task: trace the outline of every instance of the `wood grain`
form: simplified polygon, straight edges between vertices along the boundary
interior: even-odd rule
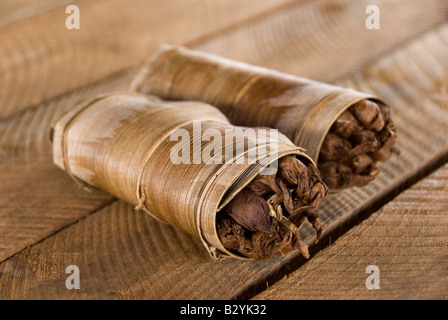
[[[423,10],[421,0],[362,1],[338,0],[322,0],[320,1],[308,1],[302,5],[285,8],[239,28],[194,45],[195,49],[201,50],[238,60],[325,82],[333,82],[363,68],[381,56],[391,52],[411,39],[444,22],[448,14],[448,4],[445,0],[426,1]],[[380,11],[380,30],[370,30],[365,27],[365,21],[368,16],[365,12],[367,5],[377,5]]]
[[[366,220],[349,231],[326,249],[316,254],[313,259],[306,263],[296,271],[254,297],[254,299],[442,299],[447,300],[448,294],[448,163],[441,168],[400,195]],[[367,289],[365,283],[368,276],[365,269],[370,265],[378,266],[380,273],[380,289]]]
[[[63,112],[75,105],[78,101],[99,93],[127,88],[130,78],[130,73],[124,73],[94,86],[89,87],[64,96],[17,115],[8,121],[0,122],[0,175],[2,183],[0,185],[0,262],[26,247],[33,244],[67,226],[106,205],[112,201],[112,197],[99,191],[90,194],[81,189],[64,173],[53,164],[52,148],[49,138],[49,129],[53,122],[60,117]]]
[[[247,277],[254,278],[262,274],[265,265],[256,262],[244,263],[233,260],[211,261],[200,241],[165,224],[161,224],[142,212],[135,212],[133,207],[121,202],[117,202],[28,249],[17,254],[0,265],[0,297],[10,299],[22,298],[31,299],[35,298],[52,299],[58,298],[71,299],[79,298],[112,299],[216,299],[231,296]],[[80,268],[82,290],[67,290],[65,286],[65,268],[73,263]]]
[[[120,0],[109,0],[91,1],[82,0],[75,2],[80,11],[80,30],[68,30],[64,24],[68,16],[64,7],[56,8],[41,16],[34,16],[0,29],[0,51],[2,55],[0,62],[0,117],[5,117],[23,109],[101,79],[135,65],[148,56],[156,46],[163,42],[182,44],[216,32],[289,3],[292,0],[229,0],[210,1],[204,0],[185,0],[151,1],[133,0],[124,2]]]
[[[142,214],[134,212],[130,206],[118,201],[30,247],[21,251],[0,264],[0,297],[5,299],[18,298],[74,299],[80,298],[159,299],[218,299],[250,297],[256,292],[254,288],[278,277],[301,264],[301,258],[296,255],[260,262],[246,262],[231,260],[215,262],[209,259],[198,241],[169,226],[161,224]],[[448,45],[448,25],[444,25],[423,36],[397,51],[379,60],[362,71],[336,83],[366,90],[379,94],[393,106],[399,134],[399,144],[402,154],[384,165],[382,173],[371,186],[331,195],[323,204],[320,210],[327,232],[323,240],[327,240],[336,232],[346,231],[348,222],[361,214],[369,215],[369,209],[386,201],[392,195],[397,193],[411,181],[439,162],[445,160],[448,153],[446,124],[448,119],[446,88],[447,52],[442,49]],[[65,289],[65,267],[73,263],[80,267],[82,281],[81,290],[73,291]],[[391,246],[394,239],[384,238],[384,243]],[[308,242],[314,240],[310,233],[304,232]],[[409,254],[422,254],[420,249],[412,250]],[[356,264],[349,264],[348,268],[355,268]],[[401,228],[407,224],[398,224],[397,228]],[[413,261],[421,261],[418,255]],[[327,288],[323,284],[321,294]],[[25,116],[28,112],[24,112],[18,119]]]
[[[189,0],[149,1],[133,0],[123,5],[123,1],[96,1],[76,0],[81,12],[82,26],[80,30],[66,30],[65,25],[66,14],[62,3],[49,0],[30,6],[28,0],[17,3],[10,1],[5,3],[4,27],[0,29],[0,51],[2,55],[0,67],[0,117],[6,117],[16,112],[80,87],[102,79],[114,73],[136,65],[148,56],[161,43],[184,44],[237,59],[324,81],[332,81],[353,71],[412,38],[445,21],[448,11],[446,1],[440,0],[426,1],[423,12],[418,0],[378,2],[381,12],[382,29],[373,31],[364,29],[365,7],[371,2],[350,0],[322,0],[310,2],[289,0],[201,1]],[[7,24],[8,19],[16,21],[9,28]],[[40,15],[31,14],[34,10],[45,12]]]

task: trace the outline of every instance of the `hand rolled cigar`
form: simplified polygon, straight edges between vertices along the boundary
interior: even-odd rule
[[[367,185],[378,174],[377,161],[385,161],[395,152],[396,130],[388,106],[375,96],[274,71],[219,57],[214,55],[173,46],[164,45],[143,66],[131,85],[131,90],[156,95],[169,100],[196,100],[212,104],[219,108],[229,119],[235,125],[276,128],[298,146],[303,147],[313,160],[317,163],[325,182],[331,189],[338,189]]]
[[[274,129],[237,127],[229,123],[228,119],[215,107],[201,102],[167,102],[151,96],[129,93],[112,93],[99,96],[81,103],[62,116],[52,128],[53,154],[54,163],[65,171],[78,183],[87,188],[95,187],[111,194],[150,214],[157,219],[180,229],[200,239],[213,258],[230,257],[245,259],[265,259],[297,250],[308,258],[308,247],[300,238],[300,226],[307,220],[316,231],[318,239],[322,230],[317,214],[312,211],[325,197],[328,191],[313,160],[287,138]]]

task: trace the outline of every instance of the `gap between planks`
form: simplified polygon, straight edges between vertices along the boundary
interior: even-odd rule
[[[408,299],[446,299],[448,292],[448,271],[446,267],[448,259],[447,243],[448,215],[447,181],[448,177],[448,164],[445,165],[401,194],[362,223],[356,226],[323,251],[316,254],[314,258],[294,272],[252,298],[257,299]],[[373,264],[380,268],[381,275],[381,290],[367,290],[365,283],[367,275],[364,268]]]
[[[448,161],[448,147],[442,155],[435,157],[423,167],[413,175],[393,185],[390,185],[384,194],[376,198],[372,198],[370,202],[363,205],[357,215],[350,216],[349,218],[339,222],[328,231],[324,232],[320,240],[317,244],[310,246],[310,260],[319,252],[327,248],[354,227],[370,217],[374,213],[379,211],[384,206],[414,185],[423,180],[436,171],[444,166]],[[246,300],[254,297],[286,276],[292,273],[309,261],[301,256],[289,260],[278,269],[266,274],[266,276],[244,287],[231,298],[235,300]]]
[[[76,219],[72,222],[68,223],[60,228],[60,229],[54,231],[46,235],[40,239],[16,252],[15,253],[4,260],[0,262],[0,264],[6,262],[17,254],[19,254],[25,250],[29,249],[41,243],[47,239],[65,230],[87,218],[114,204],[114,203],[118,201],[118,199],[114,198],[110,198],[112,199],[107,200],[101,205],[88,212],[87,214]]]

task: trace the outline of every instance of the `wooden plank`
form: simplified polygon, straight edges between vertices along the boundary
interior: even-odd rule
[[[7,121],[0,122],[0,257],[0,262],[26,247],[71,224],[111,202],[111,196],[99,191],[89,194],[80,188],[53,164],[52,155],[52,148],[49,138],[49,129],[54,120],[59,118],[64,111],[72,107],[79,101],[93,95],[109,91],[122,90],[127,87],[132,73],[127,72],[118,75],[96,85],[85,88],[46,103],[37,108],[31,109]]]
[[[296,267],[303,260],[297,254],[262,262],[227,260],[217,262],[210,260],[198,241],[174,229],[140,213],[135,213],[131,207],[119,201],[16,254],[0,264],[0,298],[68,298],[205,299],[222,299],[240,297],[250,297],[253,288]],[[393,106],[399,134],[399,144],[402,154],[393,158],[382,167],[383,171],[373,184],[367,187],[331,195],[323,204],[320,211],[326,230],[324,241],[336,233],[347,230],[346,223],[360,215],[369,213],[369,207],[383,203],[391,196],[436,163],[446,159],[448,148],[446,139],[448,114],[445,78],[448,67],[448,58],[446,50],[441,50],[448,45],[448,23],[390,55],[381,59],[370,67],[338,83],[368,90],[381,95]],[[72,263],[78,265],[82,274],[83,290],[66,290],[65,285],[65,268]],[[304,230],[305,241],[312,242],[313,234]]]
[[[424,11],[420,0],[394,0],[390,1],[354,0],[322,0],[318,1],[309,1],[299,6],[288,7],[237,29],[232,30],[217,37],[194,44],[194,48],[238,60],[325,82],[333,82],[358,70],[417,36],[445,21],[448,10],[448,2],[443,0],[425,1]],[[370,30],[366,28],[365,21],[369,15],[365,13],[368,5],[377,5],[380,11],[380,30]]]
[[[61,6],[43,16],[34,17],[8,28],[0,28],[0,51],[4,54],[0,68],[0,117],[5,117],[17,111],[105,77],[136,64],[150,54],[161,42],[192,45],[198,48],[250,62],[320,80],[331,81],[354,70],[414,36],[444,21],[447,8],[446,2],[442,0],[433,0],[425,2],[425,10],[421,11],[418,0],[376,2],[381,9],[381,29],[372,31],[364,29],[365,7],[371,2],[350,0],[321,0],[314,2],[287,0],[205,1],[187,0],[151,1],[133,0],[125,5],[119,1],[92,1],[78,0],[82,16],[82,26],[80,30],[66,30],[65,25],[66,14]],[[215,36],[223,30],[227,32],[221,37]]]
[[[51,299],[55,297],[73,299],[77,298],[162,299],[220,298],[224,292],[230,296],[235,290],[234,285],[248,276],[261,272],[259,263],[237,263],[231,259],[213,263],[199,241],[165,224],[161,224],[142,212],[135,212],[133,208],[120,201],[96,213],[9,259],[0,266],[0,297],[10,299],[20,298],[31,299],[35,297]],[[74,264],[80,268],[82,290],[67,290],[65,286],[65,267]]]
[[[67,30],[65,23],[68,16],[62,6],[42,16],[33,17],[0,29],[0,50],[2,57],[0,64],[0,117],[5,117],[25,108],[100,79],[137,64],[151,53],[153,49],[163,42],[182,44],[219,31],[255,16],[261,15],[291,2],[293,0],[221,0],[217,1],[199,0],[177,0],[157,1],[132,0],[124,2],[120,0],[110,0],[88,1],[83,0],[76,2],[80,11],[80,30]]]
[[[254,299],[413,299],[448,299],[448,289],[448,164],[441,168],[400,195],[380,210],[341,237],[324,250],[319,252],[299,269],[254,297]],[[370,265],[376,265],[379,269],[379,289],[368,290],[365,284],[368,276],[365,269]]]

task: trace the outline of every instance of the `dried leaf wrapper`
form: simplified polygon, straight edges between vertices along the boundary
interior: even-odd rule
[[[375,164],[379,161],[386,161],[395,151],[396,130],[390,115],[390,108],[378,97],[350,89],[330,85],[223,58],[213,55],[184,48],[164,45],[145,64],[131,85],[131,90],[153,94],[169,100],[194,100],[206,102],[216,106],[228,117],[231,123],[242,126],[275,128],[284,134],[296,145],[304,148],[309,156],[317,163],[325,182],[333,189],[367,185],[379,173]]]
[[[246,192],[249,185],[259,174],[287,156],[307,164],[307,170],[315,170],[315,164],[304,152],[283,135],[272,129],[249,129],[263,135],[261,139],[252,135],[243,136],[244,148],[237,145],[238,139],[226,140],[226,133],[233,132],[235,136],[244,135],[246,128],[233,126],[220,111],[208,104],[197,102],[167,102],[147,95],[127,93],[112,93],[96,97],[81,103],[62,116],[53,126],[53,162],[65,171],[78,183],[88,188],[94,187],[107,192],[150,214],[155,218],[180,229],[200,239],[213,258],[226,257],[258,259],[270,256],[269,242],[258,241],[259,246],[252,255],[245,255],[232,248],[231,241],[223,245],[221,235],[230,226],[234,232],[244,232],[254,227],[249,217],[236,227],[234,217],[225,214],[241,192]],[[313,200],[310,192],[303,194],[304,202],[316,205],[326,194],[326,189]],[[187,142],[186,148],[179,150],[180,141]],[[255,159],[249,159],[248,155],[255,150]],[[302,203],[295,202],[298,206],[305,207]],[[228,146],[233,153],[226,152]],[[208,154],[207,162],[202,158]],[[292,199],[300,199],[295,194]],[[308,212],[299,216],[304,217]],[[215,134],[211,140],[211,133]]]

